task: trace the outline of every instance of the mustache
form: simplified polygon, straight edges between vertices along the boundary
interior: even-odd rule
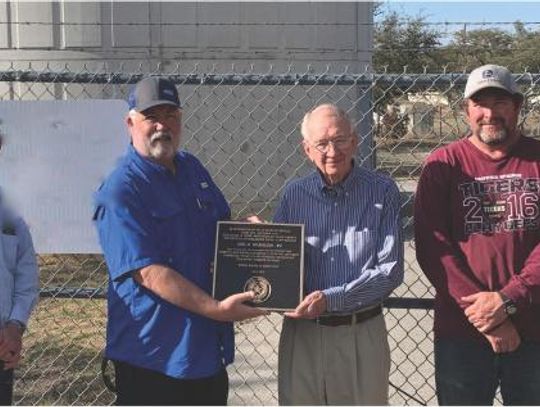
[[[150,141],[152,143],[158,141],[172,141],[172,136],[169,132],[165,131],[160,131],[152,134]]]
[[[478,123],[481,125],[491,125],[504,124],[504,121],[501,119],[494,119],[487,121],[482,121]]]

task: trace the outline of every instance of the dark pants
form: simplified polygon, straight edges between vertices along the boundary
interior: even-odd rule
[[[492,405],[495,397],[497,387],[500,386],[504,405],[540,405],[540,343],[530,342],[522,342],[519,348],[513,352],[501,354],[495,354],[489,345],[468,341],[446,340],[436,340],[435,345],[435,366],[437,395],[439,405]]]
[[[115,368],[115,379],[117,394],[116,405],[226,405],[228,396],[228,376],[225,368],[214,376],[198,379],[178,379],[167,376],[158,372],[134,366],[123,362],[113,361]]]
[[[4,370],[4,362],[0,360],[0,405],[12,405],[13,385],[13,369],[8,370]]]

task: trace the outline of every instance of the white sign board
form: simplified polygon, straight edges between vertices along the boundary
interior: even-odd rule
[[[129,140],[124,123],[127,107],[126,101],[118,100],[87,100],[83,101],[0,101],[0,132],[4,141],[0,154],[0,186],[4,197],[28,223],[37,253],[101,253],[92,221],[94,193],[103,180],[126,150]]]

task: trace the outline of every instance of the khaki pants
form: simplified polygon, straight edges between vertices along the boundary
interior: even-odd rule
[[[278,385],[280,405],[388,405],[389,372],[390,368],[390,354],[385,323],[382,314],[357,324],[333,327],[319,325],[311,321],[284,318],[279,347],[279,368]]]

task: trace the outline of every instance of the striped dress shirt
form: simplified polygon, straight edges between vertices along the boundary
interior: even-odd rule
[[[332,187],[327,187],[318,171],[289,183],[286,187],[274,217],[275,223],[296,223],[305,225],[305,295],[317,290],[323,291],[327,300],[327,313],[348,313],[380,303],[403,281],[403,246],[400,221],[400,195],[396,185],[389,177],[354,165],[352,171],[342,183]]]

